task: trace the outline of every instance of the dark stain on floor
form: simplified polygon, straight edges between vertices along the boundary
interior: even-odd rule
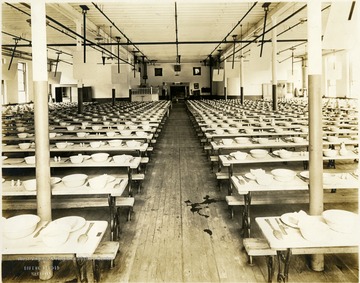
[[[205,200],[199,203],[193,203],[189,200],[186,200],[185,203],[186,205],[191,207],[190,210],[193,213],[197,213],[197,214],[206,218],[210,217],[209,216],[209,215],[202,213],[202,209],[205,208],[209,208],[209,205],[213,203],[216,203],[217,201],[216,199],[212,199],[209,195],[206,195],[203,199]],[[212,231],[209,229],[204,229],[203,231],[207,233],[211,236],[212,235]]]

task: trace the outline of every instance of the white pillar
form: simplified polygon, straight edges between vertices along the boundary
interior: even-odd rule
[[[37,186],[37,212],[43,221],[51,221],[51,197],[50,174],[50,155],[49,138],[48,99],[48,91],[47,55],[46,34],[46,13],[44,0],[40,0],[31,2],[31,16],[32,48],[33,81],[34,87],[34,111],[35,133],[36,178]],[[39,261],[39,277],[42,281],[49,279],[53,276],[52,261]]]
[[[309,95],[308,101],[309,109],[309,170],[310,174],[309,178],[310,200],[310,206],[309,210],[311,215],[320,215],[323,210],[323,177],[322,124],[322,104],[321,85],[322,65],[321,22],[322,24],[321,5],[321,1],[316,1],[310,0],[307,2],[308,20],[308,73]],[[313,270],[320,271],[324,270],[324,259],[323,255],[312,255],[311,265]]]

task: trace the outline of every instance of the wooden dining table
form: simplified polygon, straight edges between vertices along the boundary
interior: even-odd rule
[[[119,228],[120,230],[118,219],[119,219],[118,210],[116,204],[116,199],[122,196],[129,183],[129,178],[119,177],[116,175],[109,175],[109,179],[112,179],[102,188],[91,188],[87,182],[83,185],[78,187],[67,187],[61,180],[61,178],[57,178],[58,182],[51,186],[51,195],[55,198],[59,196],[68,197],[71,199],[72,197],[81,197],[81,202],[87,202],[86,196],[91,198],[88,201],[90,207],[93,198],[103,198],[107,199],[109,210],[110,236],[113,241],[119,234]],[[37,190],[27,190],[23,184],[25,180],[23,175],[22,181],[13,182],[16,181],[8,179],[2,183],[3,209],[7,210],[7,206],[12,206],[14,198],[19,199],[34,197],[34,202],[37,194]],[[89,176],[88,178],[97,177],[95,176]],[[82,205],[86,207],[86,204]]]
[[[231,176],[230,180],[231,184],[230,185],[234,190],[236,192],[244,198],[244,209],[242,215],[242,231],[245,237],[250,237],[251,221],[251,209],[252,193],[255,192],[298,191],[309,191],[309,180],[299,172],[291,181],[284,182],[273,179],[265,184],[259,184],[256,180],[252,180],[247,177],[247,174],[241,175]],[[337,190],[338,189],[358,189],[359,185],[359,177],[354,172],[344,173],[341,172],[337,173],[331,173],[325,172],[332,178],[323,183],[323,189]]]
[[[2,238],[2,260],[69,260],[73,261],[75,266],[78,282],[82,282],[87,278],[82,278],[81,274],[84,273],[80,270],[85,266],[86,258],[90,257],[95,251],[102,239],[108,225],[107,221],[90,221],[88,220],[82,228],[70,233],[69,237],[64,244],[57,246],[47,246],[42,240],[41,236],[35,236],[38,231],[48,223],[47,221],[41,221],[33,233],[23,238],[17,239],[10,239],[3,235]],[[85,232],[91,223],[92,226],[88,233],[88,240],[84,243],[79,243],[77,239]]]
[[[286,232],[281,239],[275,237],[273,228],[278,229],[278,224],[282,217],[276,216],[271,217],[258,217],[255,219],[262,233],[269,245],[271,249],[275,250],[277,255],[278,270],[277,279],[278,282],[284,282],[288,281],[291,256],[293,254],[312,254],[316,253],[320,254],[331,253],[358,253],[358,249],[360,242],[360,237],[359,226],[354,227],[353,232],[349,233],[338,232],[329,228],[321,231],[321,235],[314,235],[312,240],[304,238],[299,228],[295,228],[290,226],[286,226]],[[311,218],[325,223],[325,220],[320,216],[307,216]],[[315,226],[314,228],[314,234],[318,232]],[[272,227],[268,224],[268,220],[274,226]],[[318,236],[320,240],[316,240],[316,236]],[[270,272],[268,265],[268,272]]]

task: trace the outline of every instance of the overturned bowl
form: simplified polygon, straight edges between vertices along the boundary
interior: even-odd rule
[[[322,216],[330,228],[335,231],[345,233],[352,233],[357,225],[359,220],[359,216],[356,214],[352,212],[344,210],[335,209],[331,209],[329,210],[325,210],[322,214]]]
[[[37,225],[40,221],[40,217],[36,215],[30,214],[21,214],[23,215],[19,215],[11,217],[7,219],[6,220],[3,227],[3,232],[5,236],[6,237],[10,239],[16,239],[23,238],[33,233],[36,229]]]
[[[96,162],[104,162],[108,159],[109,155],[108,153],[95,153],[91,155],[92,160]]]
[[[63,223],[59,223],[51,222],[50,224],[41,231],[41,234],[42,240],[46,246],[51,247],[56,247],[61,245],[65,243],[68,239],[70,233],[71,227],[72,226]]]
[[[79,187],[85,184],[86,181],[88,177],[86,174],[72,174],[64,177],[62,179],[63,184],[67,187],[73,188],[74,187]]]
[[[105,187],[109,179],[109,176],[106,174],[105,174],[91,178],[88,179],[89,185],[92,189],[101,189]]]
[[[230,153],[230,156],[232,156],[237,160],[242,160],[247,159],[245,158],[249,155],[245,152],[238,151]]]
[[[282,182],[287,182],[291,181],[295,178],[296,174],[294,171],[287,169],[275,169],[271,171],[271,173],[274,177],[275,180]]]

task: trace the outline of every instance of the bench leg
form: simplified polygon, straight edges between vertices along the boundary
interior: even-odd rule
[[[266,259],[268,271],[268,282],[272,282],[272,280],[274,272],[274,257],[272,256],[266,256]]]
[[[94,282],[100,282],[100,261],[96,260],[93,260],[92,263],[93,270],[93,274]]]

